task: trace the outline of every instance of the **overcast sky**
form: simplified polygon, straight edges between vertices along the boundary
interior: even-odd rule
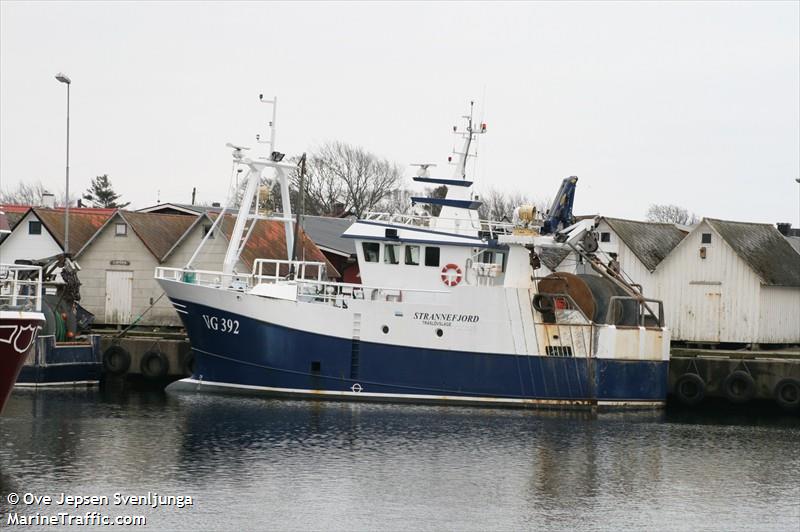
[[[357,144],[403,165],[422,161],[439,163],[438,175],[449,177],[446,161],[454,140],[450,132],[473,98],[490,131],[481,140],[475,178],[478,192],[492,186],[545,198],[553,196],[563,176],[579,175],[575,211],[641,219],[651,203],[677,203],[703,216],[765,222],[789,221],[800,224],[800,62],[800,2],[455,3],[367,3],[19,2],[1,1],[0,6],[0,187],[13,188],[21,181],[41,181],[51,190],[64,190],[66,88],[53,78],[61,70],[71,76],[71,189],[84,191],[93,177],[107,172],[118,192],[136,208],[167,201],[188,202],[196,185],[200,201],[223,201],[230,174],[229,141],[253,146],[255,133],[267,134],[268,106],[258,103],[258,93],[279,96],[277,147],[291,156],[333,139]]]

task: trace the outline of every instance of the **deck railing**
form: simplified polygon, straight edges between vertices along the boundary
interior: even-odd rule
[[[490,220],[482,220],[472,221],[462,218],[436,217],[427,215],[409,214],[405,214],[382,212],[369,212],[364,215],[362,219],[366,221],[376,221],[395,224],[429,228],[434,226],[440,229],[455,228],[456,221],[463,226],[467,225],[476,231],[487,233],[490,237],[494,238],[499,235],[510,234],[514,228],[514,224],[510,222]]]
[[[663,302],[659,300],[644,298],[637,298],[629,296],[612,296],[609,300],[606,323],[625,326],[654,327],[664,327],[664,321]]]
[[[347,300],[392,301],[400,302],[412,295],[426,295],[429,302],[435,302],[439,295],[449,294],[449,290],[407,289],[336,282],[323,280],[321,273],[317,273],[318,278],[305,278],[298,272],[292,281],[273,272],[264,273],[264,266],[259,267],[254,265],[255,274],[225,274],[219,271],[212,271],[163,267],[156,268],[155,278],[225,290],[246,291],[262,283],[290,282],[297,286],[297,295],[299,300],[332,304],[336,306],[346,306]],[[313,267],[324,268],[324,263],[308,262],[306,266],[306,272]],[[281,264],[286,268],[288,261],[273,261],[274,266]],[[304,272],[302,264],[296,264],[297,271]],[[263,264],[267,265],[270,261],[265,259]]]
[[[37,266],[10,264],[0,264],[0,309],[5,308],[36,311],[41,311],[42,278],[42,268]]]
[[[213,288],[243,290],[253,285],[253,276],[250,274],[242,274],[236,273],[226,274],[220,271],[199,270],[168,267],[156,267],[155,278],[205,286]]]
[[[321,282],[325,277],[326,271],[326,263],[320,262],[291,260],[265,259],[255,259],[253,266],[253,276],[256,281],[263,281],[283,279],[287,279],[292,273],[295,279],[314,279]]]

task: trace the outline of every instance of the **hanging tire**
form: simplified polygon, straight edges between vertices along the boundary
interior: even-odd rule
[[[800,380],[789,378],[785,378],[778,382],[774,390],[775,399],[779,406],[785,410],[790,411],[795,411],[800,409]]]
[[[729,401],[740,404],[748,402],[754,397],[756,390],[755,381],[749,373],[741,370],[737,370],[730,374],[723,382],[723,393]]]
[[[106,372],[113,375],[123,375],[128,372],[131,364],[131,358],[130,353],[119,345],[112,345],[103,353],[103,367]]]
[[[194,375],[195,370],[196,360],[194,352],[190,350],[184,355],[181,366],[184,375],[190,377]]]
[[[169,368],[169,362],[165,355],[159,351],[149,351],[143,355],[140,364],[140,371],[147,379],[156,379],[161,378],[167,375]]]
[[[538,294],[533,297],[532,304],[535,310],[543,314],[549,313],[553,312],[554,308],[554,303],[552,298],[548,296]]]
[[[693,406],[701,402],[705,398],[706,385],[700,376],[694,373],[685,373],[678,378],[674,387],[674,393],[681,403],[688,406]]]

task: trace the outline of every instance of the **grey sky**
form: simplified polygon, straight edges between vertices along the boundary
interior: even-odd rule
[[[539,198],[552,196],[564,176],[580,176],[575,210],[642,219],[649,203],[677,203],[708,217],[800,224],[800,91],[800,2],[700,3],[363,3],[89,3],[3,1],[0,7],[0,185],[7,189],[24,180],[42,180],[49,189],[63,190],[65,88],[53,78],[58,70],[72,77],[71,189],[84,191],[93,176],[108,172],[117,190],[137,208],[155,203],[159,189],[162,201],[188,202],[194,185],[201,201],[223,200],[230,172],[229,141],[253,146],[255,132],[265,134],[269,108],[257,102],[257,94],[278,95],[278,149],[293,155],[333,138],[360,145],[400,163],[438,162],[441,175],[454,141],[449,131],[473,98],[490,129],[481,141],[477,175],[478,188],[520,189]]]

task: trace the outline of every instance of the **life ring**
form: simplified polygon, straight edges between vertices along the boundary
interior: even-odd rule
[[[143,356],[140,363],[140,372],[146,377],[150,379],[158,379],[167,375],[169,368],[169,361],[163,353],[159,351],[154,350],[146,352]]]
[[[450,286],[456,286],[461,282],[462,278],[462,270],[457,264],[449,263],[442,268],[441,273],[441,278],[445,285]],[[451,270],[455,272],[455,275],[451,274]]]
[[[127,350],[118,345],[112,345],[103,353],[103,366],[106,372],[113,375],[122,375],[126,373],[130,367],[131,361],[131,356]]]
[[[785,378],[778,382],[774,390],[775,399],[780,407],[788,411],[797,410],[800,406],[800,381],[790,378]]]
[[[685,373],[678,378],[674,386],[674,392],[680,402],[688,406],[692,406],[698,404],[704,399],[706,386],[705,383],[700,376],[694,373]]]
[[[748,372],[741,370],[737,370],[728,375],[723,382],[723,391],[727,399],[734,403],[745,403],[752,399],[756,392],[756,387],[754,379]]]

